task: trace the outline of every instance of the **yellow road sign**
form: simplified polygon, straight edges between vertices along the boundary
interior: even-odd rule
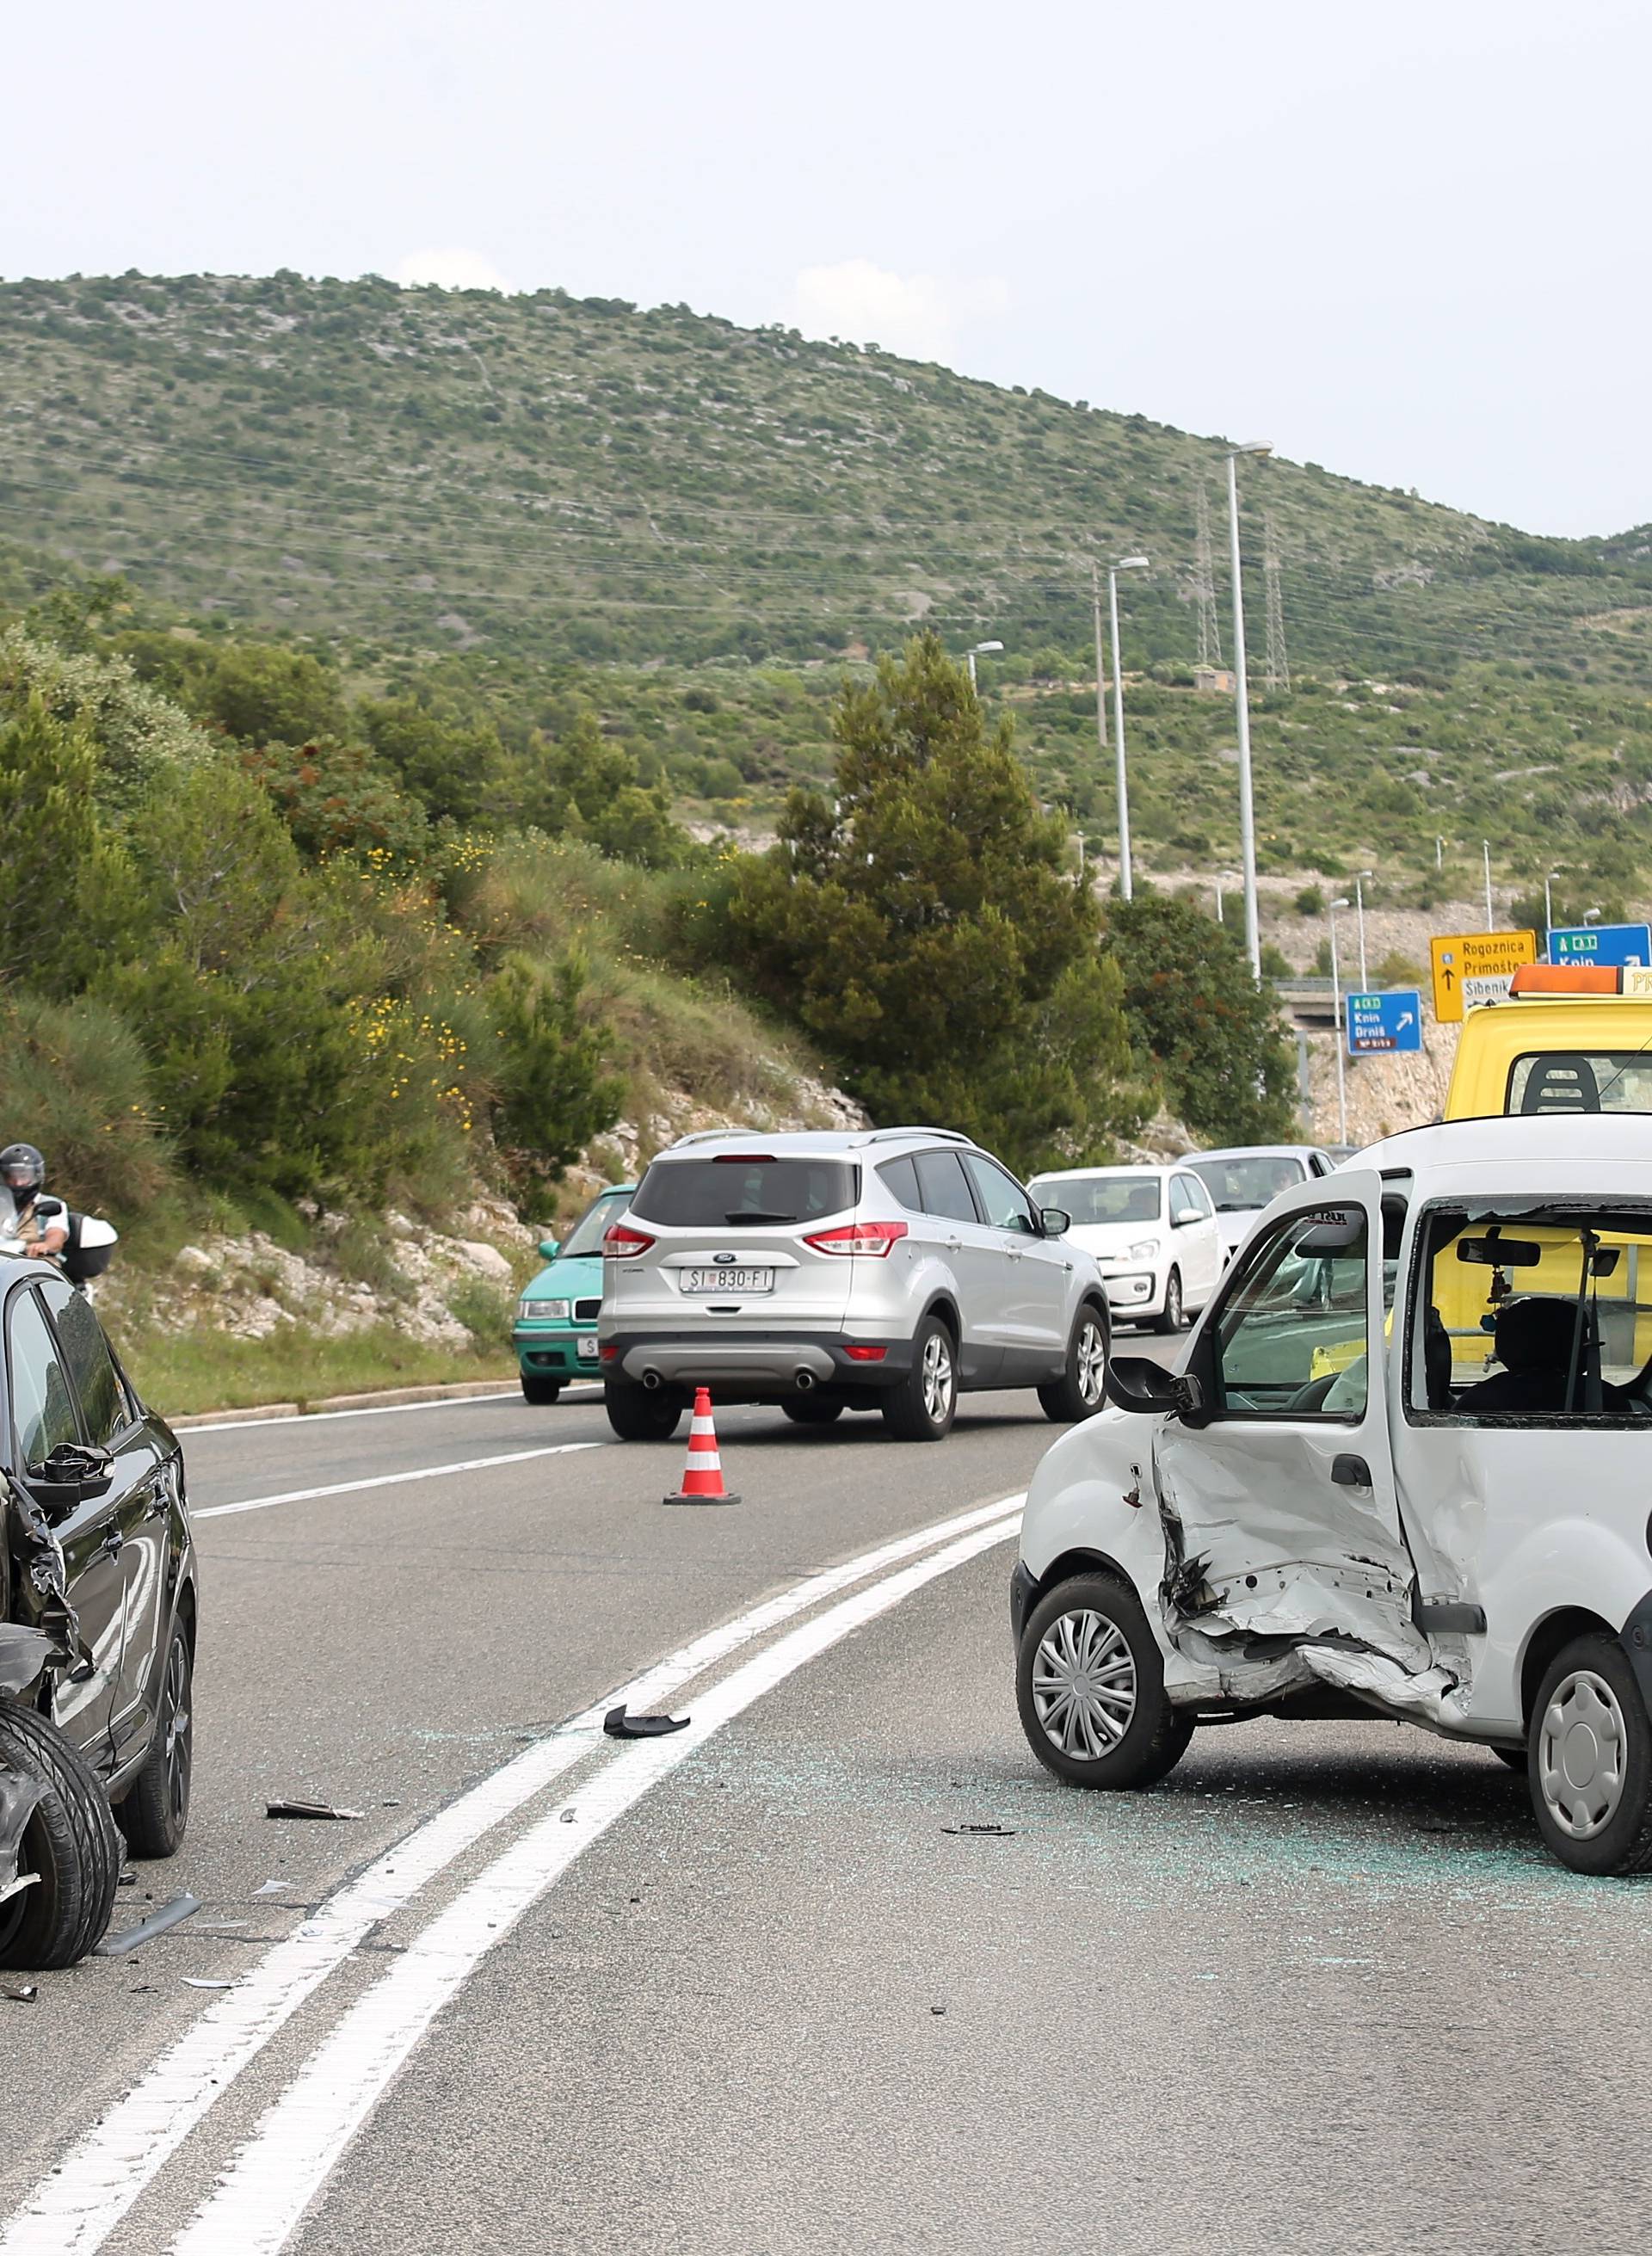
[[[1462,1021],[1466,1009],[1507,993],[1515,969],[1538,961],[1536,932],[1525,930],[1437,936],[1430,942],[1434,1010],[1440,1023]]]

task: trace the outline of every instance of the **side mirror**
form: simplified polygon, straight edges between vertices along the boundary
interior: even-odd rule
[[[1197,1378],[1190,1373],[1173,1374],[1147,1357],[1128,1356],[1110,1357],[1106,1368],[1105,1387],[1108,1400],[1121,1410],[1138,1414],[1173,1415],[1194,1425],[1204,1423],[1204,1391]]]
[[[540,1241],[538,1250],[541,1257],[547,1261],[553,1261],[557,1258],[561,1249],[560,1241],[554,1237],[546,1237]]]
[[[1040,1210],[1041,1223],[1044,1236],[1053,1238],[1063,1236],[1071,1225],[1071,1216],[1064,1210],[1055,1208],[1044,1208]]]
[[[1197,1209],[1190,1206],[1184,1206],[1175,1210],[1172,1216],[1172,1227],[1178,1228],[1196,1223],[1204,1218]]]
[[[60,1442],[39,1467],[27,1470],[28,1488],[48,1515],[69,1512],[81,1502],[102,1496],[114,1483],[114,1460],[108,1449],[76,1442]]]

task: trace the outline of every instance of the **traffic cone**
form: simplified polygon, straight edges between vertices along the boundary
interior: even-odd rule
[[[724,1483],[709,1389],[702,1385],[696,1389],[685,1467],[681,1490],[661,1499],[667,1505],[734,1504],[741,1500],[738,1495],[726,1491]]]

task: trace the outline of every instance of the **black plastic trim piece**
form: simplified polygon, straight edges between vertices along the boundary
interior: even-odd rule
[[[1454,1601],[1418,1599],[1414,1609],[1416,1625],[1421,1630],[1471,1634],[1486,1634],[1487,1627],[1485,1609],[1477,1604]]]
[[[1009,1593],[1009,1610],[1013,1640],[1018,1650],[1026,1621],[1039,1597],[1039,1583],[1024,1562],[1018,1561],[1010,1578]]]

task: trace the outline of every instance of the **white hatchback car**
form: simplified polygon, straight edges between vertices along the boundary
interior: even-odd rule
[[[1200,1179],[1214,1202],[1226,1259],[1247,1235],[1257,1216],[1279,1193],[1300,1182],[1332,1173],[1339,1160],[1323,1146],[1278,1145],[1219,1149],[1192,1154],[1186,1165]]]
[[[1640,1121],[1606,1117],[1471,1120],[1414,1131],[1373,1146],[1351,1168],[1276,1197],[1239,1251],[1175,1376],[1143,1357],[1115,1358],[1107,1378],[1110,1407],[1055,1444],[1031,1484],[1012,1597],[1020,1716],[1034,1752],[1062,1778],[1092,1787],[1147,1786],[1173,1766],[1200,1722],[1380,1715],[1483,1745],[1528,1774],[1539,1830],[1563,1864],[1593,1875],[1652,1869],[1652,1293],[1641,1292],[1641,1263],[1652,1285],[1652,1162]]]
[[[1225,1265],[1225,1251],[1211,1196],[1190,1167],[1124,1166],[1068,1170],[1039,1174],[1029,1186],[1029,1194],[1038,1203],[1066,1210],[1072,1218],[1067,1238],[1093,1255],[1103,1274],[1113,1317],[1175,1334],[1209,1301]]]

